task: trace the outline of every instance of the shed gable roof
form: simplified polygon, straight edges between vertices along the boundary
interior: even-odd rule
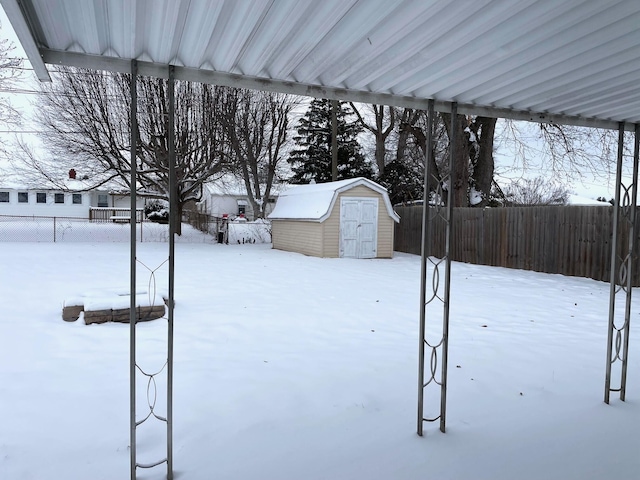
[[[392,208],[387,191],[383,186],[365,178],[359,177],[357,178],[317,184],[297,185],[280,194],[274,210],[268,217],[273,220],[300,220],[318,222],[323,222],[329,217],[339,194],[358,186],[364,186],[380,194],[385,205],[387,213],[395,222],[399,222],[399,217]]]

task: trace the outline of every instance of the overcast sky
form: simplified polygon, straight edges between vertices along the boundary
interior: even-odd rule
[[[32,70],[29,61],[25,60],[23,64],[24,72],[22,82],[13,88],[19,90],[23,93],[6,92],[0,91],[0,95],[9,98],[12,105],[23,114],[22,125],[16,128],[12,126],[0,125],[0,135],[4,141],[12,142],[15,139],[16,135],[20,135],[36,147],[39,143],[37,137],[31,133],[36,127],[31,123],[31,115],[34,109],[32,105],[36,98],[36,94],[28,92],[35,92],[38,87],[38,82]],[[2,8],[0,6],[0,38],[7,39],[15,45],[14,56],[26,58],[26,54],[22,48],[14,31]],[[6,165],[6,159],[0,157],[0,166]]]

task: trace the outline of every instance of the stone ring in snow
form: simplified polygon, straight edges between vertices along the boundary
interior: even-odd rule
[[[81,296],[69,298],[63,303],[62,317],[64,321],[70,322],[77,321],[83,311],[85,325],[110,322],[129,323],[130,317],[130,296],[128,292],[108,290],[87,293]],[[145,290],[136,294],[136,315],[137,321],[148,321],[164,317],[166,298],[157,294],[150,295]]]

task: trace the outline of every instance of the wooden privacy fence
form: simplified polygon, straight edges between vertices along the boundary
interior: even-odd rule
[[[497,266],[592,278],[608,282],[610,278],[610,268],[613,208],[605,206],[546,206],[542,207],[519,207],[479,209],[473,208],[454,208],[451,250],[452,260],[476,264]],[[421,251],[422,206],[394,207],[401,219],[395,228],[395,250],[419,255]],[[445,232],[445,223],[436,213],[435,208],[429,208],[432,226],[430,254],[438,257],[444,256]],[[618,237],[619,245],[627,249],[628,233],[620,222]],[[639,259],[634,255],[633,278],[634,287],[640,285]],[[634,254],[637,252],[638,240],[634,240]]]

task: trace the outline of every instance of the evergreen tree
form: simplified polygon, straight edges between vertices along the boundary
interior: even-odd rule
[[[423,199],[424,186],[423,186],[424,168],[412,167],[405,162],[394,160],[385,166],[384,173],[377,178],[377,182],[388,189],[390,200],[393,205],[400,203],[407,203]]]
[[[309,183],[312,179],[317,183],[328,182],[332,180],[331,130],[331,101],[323,99],[314,99],[305,115],[300,121],[294,141],[298,147],[291,152],[288,161],[292,167],[293,177],[289,180],[293,183]],[[337,180],[359,177],[372,178],[374,173],[370,164],[365,158],[357,139],[358,134],[362,132],[360,124],[349,119],[353,113],[346,103],[340,102],[336,116],[337,120],[338,172]]]

